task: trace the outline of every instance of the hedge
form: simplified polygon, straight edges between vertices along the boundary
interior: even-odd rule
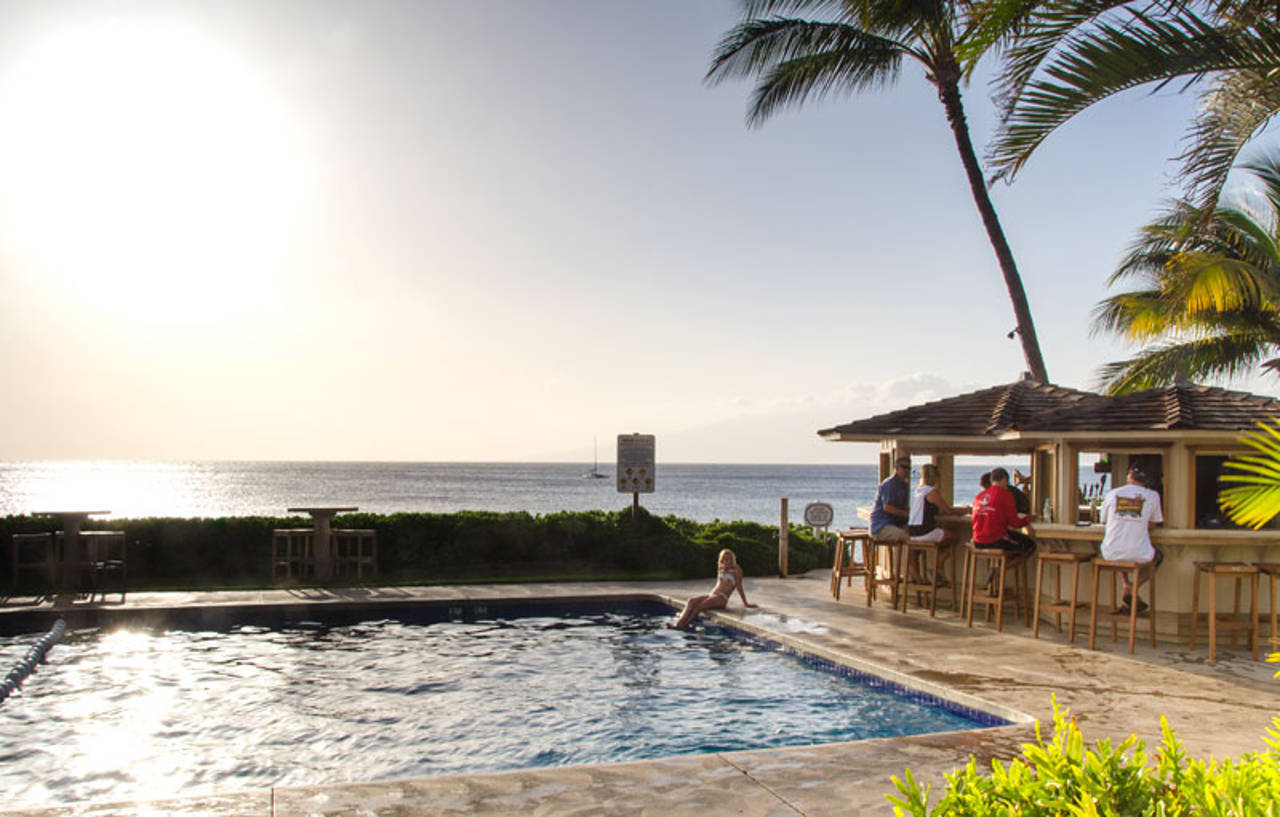
[[[777,528],[743,521],[701,523],[675,517],[655,517],[641,509],[637,523],[632,523],[630,507],[617,511],[565,512],[541,515],[518,512],[402,513],[387,515],[356,513],[335,517],[334,528],[375,529],[378,543],[378,584],[548,577],[669,578],[714,577],[716,555],[721,548],[733,548],[746,574],[760,576],[777,573]],[[124,530],[131,589],[271,586],[270,558],[273,528],[312,527],[309,517],[228,517],[224,518],[157,518],[92,521],[85,529]],[[797,573],[830,563],[832,547],[814,539],[808,528],[792,526],[789,536],[789,570]],[[53,531],[57,523],[49,518],[9,516],[0,519],[0,541],[10,542],[12,534]],[[2,559],[0,571],[7,586],[11,581],[10,560]]]

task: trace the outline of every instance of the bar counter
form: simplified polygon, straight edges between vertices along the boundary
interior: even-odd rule
[[[1236,529],[1179,529],[1156,527],[1151,530],[1152,542],[1159,547],[1165,558],[1156,575],[1157,632],[1163,638],[1185,640],[1189,634],[1193,589],[1194,563],[1199,561],[1234,562],[1280,562],[1280,530],[1257,531]],[[1096,553],[1105,531],[1102,524],[1079,525],[1054,523],[1032,523],[1031,532],[1041,550],[1069,550]],[[971,517],[956,515],[939,516],[940,525],[956,531],[960,542],[967,541]],[[1259,587],[1258,611],[1262,621],[1268,619],[1272,601],[1265,576]],[[1230,599],[1234,589],[1231,581],[1219,580],[1219,613],[1230,612]],[[1086,569],[1082,576],[1081,601],[1087,601],[1090,570]],[[1248,582],[1244,582],[1242,590],[1242,609],[1247,611],[1249,602]],[[1201,615],[1205,615],[1207,585],[1201,587]],[[1110,599],[1110,589],[1100,586],[1099,599]],[[1139,595],[1149,598],[1149,588],[1145,586]],[[1046,572],[1046,587],[1051,586],[1051,572]]]

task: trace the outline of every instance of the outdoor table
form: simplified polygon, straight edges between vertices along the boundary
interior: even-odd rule
[[[348,507],[291,507],[287,509],[290,513],[308,513],[314,520],[314,550],[316,578],[322,581],[332,578],[333,572],[332,555],[330,547],[331,527],[332,517],[339,513],[355,512],[359,509],[354,506]]]
[[[32,513],[33,516],[58,518],[62,528],[64,545],[62,553],[60,569],[60,584],[62,588],[71,588],[75,585],[78,562],[76,550],[82,525],[93,515],[106,515],[112,512],[108,510],[95,510],[91,511],[37,511]],[[96,559],[96,553],[89,553],[90,560]],[[92,542],[90,547],[97,547]]]

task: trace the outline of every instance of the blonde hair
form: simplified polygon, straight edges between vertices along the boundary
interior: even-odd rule
[[[717,564],[722,563],[727,555],[732,565],[737,567],[736,556],[731,549],[722,549],[719,553],[717,560]]]
[[[938,468],[935,464],[924,464],[921,469],[920,485],[937,486],[940,478],[940,472]]]

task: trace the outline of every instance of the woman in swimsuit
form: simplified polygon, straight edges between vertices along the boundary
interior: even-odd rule
[[[671,627],[686,629],[700,612],[712,609],[721,609],[727,606],[730,597],[736,587],[745,607],[755,607],[759,606],[747,601],[742,583],[743,572],[736,562],[735,554],[730,549],[724,549],[719,553],[717,583],[710,594],[695,596],[689,599],[679,617]]]

